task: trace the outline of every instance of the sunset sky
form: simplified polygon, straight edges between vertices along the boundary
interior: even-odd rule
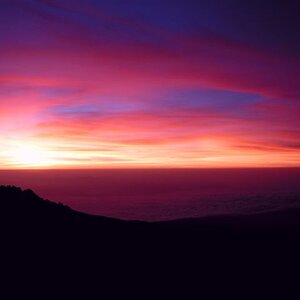
[[[0,169],[30,168],[166,167],[223,167],[300,166],[300,11],[298,1],[183,0],[179,1],[155,0],[109,1],[91,0],[0,0]]]

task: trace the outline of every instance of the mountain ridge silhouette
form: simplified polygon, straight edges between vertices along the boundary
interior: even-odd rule
[[[123,220],[111,217],[92,215],[74,210],[68,206],[61,203],[57,203],[40,197],[30,189],[22,190],[21,188],[13,186],[0,186],[0,206],[2,211],[7,210],[5,216],[11,215],[24,221],[23,218],[28,220],[28,213],[30,216],[31,224],[36,217],[36,222],[41,221],[51,223],[61,221],[65,223],[72,222],[78,226],[80,222],[84,225],[97,226],[109,229],[117,229],[121,230],[128,229],[142,229],[149,228],[153,229],[157,228],[172,229],[189,229],[208,230],[212,229],[227,230],[252,230],[256,231],[271,230],[285,230],[290,231],[299,230],[300,226],[300,208],[296,208],[281,210],[277,210],[257,213],[238,215],[217,215],[204,217],[180,219],[168,221],[150,222],[136,220],[134,221]]]
[[[247,294],[252,292],[252,298],[264,288],[265,296],[257,299],[266,299],[270,294],[279,295],[275,288],[282,286],[284,279],[293,284],[297,277],[289,276],[300,269],[299,224],[299,210],[294,210],[247,216],[221,216],[150,223],[138,221],[127,221],[104,217],[90,215],[73,210],[68,206],[43,199],[30,190],[24,190],[11,186],[0,186],[0,218],[2,271],[14,287],[23,285],[26,289],[33,284],[33,290],[37,291],[36,286],[44,287],[44,293],[53,293],[52,299],[70,299],[71,295],[78,296],[78,289],[82,286],[83,299],[92,299],[96,296],[102,298],[105,287],[114,286],[108,290],[110,294],[118,293],[130,295],[137,293],[139,299],[143,299],[145,293],[152,295],[154,300],[164,292],[165,298],[170,297],[170,293],[178,295],[178,288],[183,287],[181,299],[193,299],[197,293],[203,296],[204,291],[209,293],[210,297],[205,299],[220,299],[224,294],[225,288],[231,287],[237,296],[231,299],[241,299],[238,288],[242,287]],[[267,217],[267,225],[256,218],[263,220]],[[16,288],[8,290],[11,294]],[[65,292],[63,298],[61,290]]]

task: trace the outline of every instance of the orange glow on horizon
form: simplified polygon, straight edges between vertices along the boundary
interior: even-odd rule
[[[87,169],[110,168],[232,168],[255,167],[300,167],[300,153],[285,150],[276,150],[271,152],[268,150],[249,149],[241,151],[222,141],[209,139],[201,142],[195,140],[191,144],[191,148],[187,145],[182,150],[182,145],[175,144],[160,145],[160,147],[145,145],[116,145],[109,144],[109,147],[117,149],[114,151],[99,151],[95,145],[89,149],[80,149],[80,145],[69,145],[62,144],[55,148],[48,143],[47,145],[39,141],[27,143],[25,139],[21,142],[11,142],[6,149],[1,149],[0,154],[4,152],[6,158],[2,165],[1,169]],[[104,144],[100,144],[98,148],[103,148]],[[173,152],[178,146],[177,152]]]

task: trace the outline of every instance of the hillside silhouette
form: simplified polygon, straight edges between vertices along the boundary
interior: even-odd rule
[[[13,274],[13,284],[21,284],[28,281],[44,286],[56,279],[47,289],[56,291],[59,286],[65,289],[67,284],[68,293],[74,292],[80,286],[87,283],[95,288],[97,294],[108,282],[120,287],[136,291],[138,286],[148,293],[161,293],[162,289],[167,291],[167,295],[176,288],[187,284],[202,287],[193,292],[204,292],[207,288],[211,295],[215,293],[223,295],[224,291],[214,288],[218,286],[230,287],[234,282],[233,290],[243,287],[250,293],[257,290],[256,283],[261,282],[268,296],[275,291],[274,283],[281,287],[287,276],[291,284],[296,277],[288,277],[300,268],[299,256],[300,210],[298,209],[241,216],[221,216],[150,223],[137,221],[127,221],[81,213],[61,204],[42,199],[32,191],[10,186],[0,186],[1,240],[2,257],[8,264],[5,274]],[[184,289],[185,299],[192,299],[186,295],[190,289]],[[20,279],[15,278],[17,273]]]
[[[132,221],[127,221],[108,217],[92,215],[76,211],[61,203],[56,203],[42,198],[37,195],[30,189],[26,190],[13,186],[0,186],[0,204],[2,215],[2,220],[8,223],[12,228],[17,227],[21,228],[32,227],[32,231],[44,229],[51,230],[84,230],[96,231],[104,232],[112,230],[125,230],[129,231],[134,230],[145,230],[149,231],[162,230],[194,230],[218,234],[218,231],[232,233],[274,233],[279,234],[283,232],[288,233],[300,231],[300,209],[290,209],[279,211],[270,211],[262,213],[257,213],[245,215],[223,215],[167,221],[156,222]]]
[[[0,204],[3,218],[11,228],[18,228],[20,229],[30,227],[32,232],[39,230],[62,230],[60,231],[67,230],[113,230],[115,229],[124,230],[137,227],[139,223],[142,227],[143,222],[131,222],[105,217],[95,216],[86,214],[73,210],[69,207],[60,203],[56,203],[42,198],[37,195],[30,189],[24,191],[18,187],[10,186],[0,186]]]

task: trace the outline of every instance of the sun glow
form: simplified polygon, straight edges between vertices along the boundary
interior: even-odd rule
[[[50,166],[54,163],[53,162],[51,158],[50,151],[48,151],[38,146],[25,144],[23,145],[14,145],[8,155],[11,162],[11,163],[20,167],[43,167]]]

